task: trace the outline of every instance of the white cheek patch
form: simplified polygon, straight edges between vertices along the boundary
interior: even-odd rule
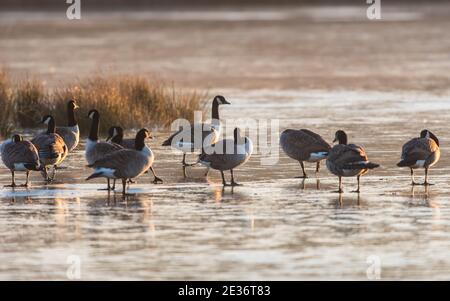
[[[94,113],[95,112],[92,112],[89,114],[89,118],[92,119],[93,119]]]

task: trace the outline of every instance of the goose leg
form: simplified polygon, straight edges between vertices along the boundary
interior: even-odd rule
[[[122,194],[125,195],[126,195],[126,185],[127,183],[126,179],[122,179],[122,185],[123,189]]]
[[[359,193],[360,191],[360,177],[358,174],[357,179],[357,189],[352,192],[354,192]]]
[[[414,179],[414,171],[411,167],[410,171],[411,169],[411,181],[412,179],[411,185],[415,186],[413,185],[419,185],[419,183],[415,182]]]
[[[111,189],[110,180],[111,179],[107,178],[107,187],[105,188],[101,188],[97,190],[101,191],[105,190],[107,191],[114,190],[114,188],[112,188]],[[114,186],[115,188],[115,179],[114,181]]]
[[[220,173],[221,171],[222,182],[223,186],[228,186],[228,183],[227,185],[225,178],[224,173],[221,169]]]
[[[113,184],[111,188],[109,189],[111,190],[115,190],[116,180],[117,179],[113,179]]]
[[[26,180],[25,184],[19,185],[22,187],[29,187],[29,178],[30,172],[28,169],[26,172]]]
[[[236,183],[234,180],[234,174],[233,169],[230,170],[231,176],[231,186],[242,186],[242,184]]]
[[[161,178],[157,177],[155,172],[153,168],[154,167],[150,167],[150,169],[154,176],[153,184],[154,182],[154,184],[163,183],[163,180]]]
[[[299,161],[300,164],[302,169],[303,175],[304,176],[300,176],[296,178],[307,178],[307,174],[306,174],[304,165],[303,161]]]
[[[5,185],[5,187],[16,187],[15,178],[15,174],[14,170],[11,170],[12,179],[12,183],[9,185]]]
[[[343,192],[342,183],[342,177],[341,176],[337,177],[339,178],[339,187],[338,191],[335,192],[342,193]]]
[[[319,160],[316,164],[316,172],[317,174],[320,170],[320,162]]]
[[[183,164],[183,177],[185,178],[187,177],[186,170],[186,165],[187,167],[186,160],[186,153],[183,153],[182,166]]]
[[[207,177],[208,177],[208,176],[210,169],[208,166],[204,176]]]
[[[431,185],[435,185],[433,184],[428,182],[428,167],[426,167],[425,170],[425,180],[423,184],[424,185],[426,186]]]

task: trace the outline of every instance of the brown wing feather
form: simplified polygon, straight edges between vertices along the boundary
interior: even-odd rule
[[[301,130],[287,130],[282,133],[281,139],[283,139],[282,144],[283,150],[291,157],[297,160],[302,161],[306,160],[310,157],[311,153],[320,152],[328,152],[331,148],[329,144],[319,135],[312,132],[308,130],[303,129]]]
[[[9,169],[13,168],[15,163],[27,163],[38,164],[39,160],[38,151],[32,143],[28,141],[17,141],[19,142],[14,142],[6,144],[2,151],[2,158],[5,164]]]

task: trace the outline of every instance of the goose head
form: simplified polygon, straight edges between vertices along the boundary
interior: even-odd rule
[[[340,144],[347,144],[347,135],[343,130],[340,130],[336,131],[334,140],[332,141],[334,142],[338,142]]]
[[[430,131],[426,129],[425,129],[421,131],[420,136],[422,138],[428,138],[434,140],[437,145],[439,146],[439,141],[437,137]]]
[[[113,126],[109,128],[108,132],[108,136],[106,140],[107,141],[114,141],[112,142],[118,141],[120,144],[120,142],[123,138],[123,129],[119,126]]]
[[[46,115],[42,118],[41,123],[48,125],[52,122],[54,122],[54,119],[52,115]]]
[[[153,138],[150,133],[151,132],[144,128],[137,132],[135,140],[135,149],[139,151],[141,151],[144,149],[145,145],[145,139],[149,138],[151,139]]]
[[[95,109],[93,109],[89,111],[88,116],[89,119],[94,119],[99,118],[99,112]]]
[[[71,111],[78,109],[79,107],[74,99],[70,99],[72,100],[69,100],[67,104],[68,110],[73,110]]]
[[[223,96],[219,95],[215,96],[213,101],[213,105],[218,105],[229,104],[231,103],[227,101]]]
[[[19,134],[14,134],[11,139],[13,142],[18,142],[23,141],[23,139],[21,135]]]

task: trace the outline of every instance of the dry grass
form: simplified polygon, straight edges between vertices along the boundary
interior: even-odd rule
[[[154,82],[140,76],[124,76],[108,77],[98,76],[81,80],[73,84],[57,88],[50,91],[37,79],[27,79],[14,85],[10,84],[4,71],[0,77],[0,101],[3,106],[9,105],[11,111],[6,115],[9,119],[2,118],[0,122],[3,136],[11,131],[10,125],[14,124],[17,128],[33,128],[37,126],[42,116],[49,113],[55,116],[57,125],[66,125],[66,104],[69,99],[75,98],[81,109],[77,113],[81,131],[87,134],[90,122],[87,116],[88,111],[95,108],[101,113],[101,131],[105,132],[110,125],[119,125],[127,129],[146,127],[168,127],[174,119],[179,118],[192,119],[195,110],[204,110],[207,97],[206,93],[200,94],[196,92],[179,91],[160,82]]]

